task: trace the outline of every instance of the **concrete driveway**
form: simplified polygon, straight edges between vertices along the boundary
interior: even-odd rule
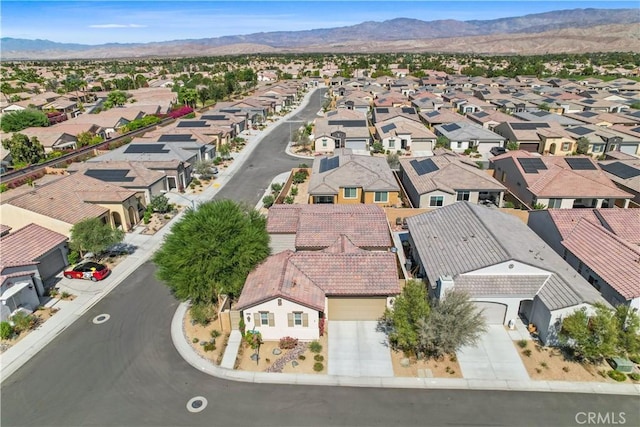
[[[328,321],[328,375],[363,376],[394,377],[390,351],[386,344],[386,334],[376,331],[377,321]]]
[[[468,379],[530,380],[515,346],[507,330],[501,325],[488,325],[488,330],[476,347],[465,347],[457,352],[457,358],[462,372],[463,378]]]

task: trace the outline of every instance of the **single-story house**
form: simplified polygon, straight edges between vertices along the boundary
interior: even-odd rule
[[[629,156],[625,159],[613,160],[606,160],[598,162],[600,167],[608,178],[612,180],[618,187],[624,191],[634,195],[633,202],[636,206],[640,207],[640,158],[633,158],[633,156],[620,152],[610,151],[606,154],[610,155],[616,153],[622,157]]]
[[[517,217],[489,208],[466,202],[460,202],[433,211],[408,218],[410,258],[415,266],[416,276],[424,278],[430,295],[435,298],[446,298],[447,292],[454,289],[467,292],[478,308],[482,309],[487,323],[505,325],[519,316],[536,327],[540,338],[546,344],[556,344],[558,329],[563,318],[584,307],[589,310],[593,303],[599,302],[608,305],[598,292],[582,277],[574,273],[567,263]]]
[[[455,152],[463,152],[468,149],[475,148],[480,153],[485,154],[489,154],[492,147],[504,147],[506,142],[504,137],[469,121],[458,122],[435,126],[435,134],[439,136],[445,136],[450,142],[450,149]]]
[[[436,141],[436,135],[427,128],[420,121],[416,121],[403,116],[398,116],[382,121],[376,122],[375,126],[376,132],[376,139],[381,142],[385,151],[396,152],[405,152],[410,151],[424,153],[432,152]]]
[[[354,110],[341,109],[327,113],[326,117],[316,119],[313,133],[315,138],[314,143],[314,151],[321,153],[329,153],[341,148],[347,148],[364,152],[368,152],[371,141],[371,137],[365,113]]]

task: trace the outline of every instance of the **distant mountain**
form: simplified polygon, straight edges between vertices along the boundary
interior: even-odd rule
[[[244,53],[235,48],[245,47],[250,53],[265,52],[292,52],[317,51],[318,46],[332,47],[332,51],[343,51],[340,46],[354,46],[358,52],[365,46],[376,45],[375,51],[383,51],[386,43],[391,51],[397,51],[403,41],[427,41],[438,39],[444,43],[437,43],[439,52],[462,51],[459,38],[495,36],[504,39],[504,35],[527,35],[544,34],[553,38],[555,32],[571,29],[578,31],[598,26],[634,24],[640,22],[640,9],[572,9],[491,20],[458,21],[452,20],[423,21],[409,18],[398,18],[380,22],[367,21],[353,26],[312,30],[271,32],[198,39],[179,40],[139,44],[106,44],[95,46],[66,43],[58,43],[47,40],[30,40],[10,38],[0,38],[0,47],[4,59],[46,59],[135,57],[146,56],[203,55],[229,53]],[[583,51],[606,50],[637,50],[638,40],[630,30],[628,44],[617,26],[616,45],[608,46],[605,40],[588,42]],[[562,44],[555,40],[553,49],[545,51],[562,52]],[[598,33],[593,32],[592,36],[607,36],[601,27]],[[492,54],[492,46],[486,46],[480,51]],[[454,41],[454,46],[448,47],[444,40]],[[468,52],[477,52],[479,48],[470,46]],[[576,51],[575,46],[566,46],[569,51]],[[505,48],[498,48],[495,53],[502,52]]]

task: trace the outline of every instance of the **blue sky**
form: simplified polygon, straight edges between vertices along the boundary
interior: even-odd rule
[[[427,21],[441,19],[473,20],[515,16],[561,9],[586,8],[638,8],[638,1],[527,1],[392,1],[304,1],[215,1],[176,0],[168,1],[24,1],[2,0],[0,20],[0,36],[33,39],[47,39],[52,41],[88,44],[116,43],[141,43],[182,39],[192,39],[275,31],[290,31],[345,26],[367,21],[380,21],[401,17],[414,18]]]

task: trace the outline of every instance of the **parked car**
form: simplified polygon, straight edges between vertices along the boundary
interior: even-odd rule
[[[72,269],[64,272],[64,277],[71,279],[87,279],[93,281],[98,281],[102,280],[107,277],[110,272],[109,268],[105,265],[90,261],[84,262],[77,265]]]
[[[497,146],[491,148],[490,153],[495,156],[497,156],[505,153],[508,151],[503,147]]]

